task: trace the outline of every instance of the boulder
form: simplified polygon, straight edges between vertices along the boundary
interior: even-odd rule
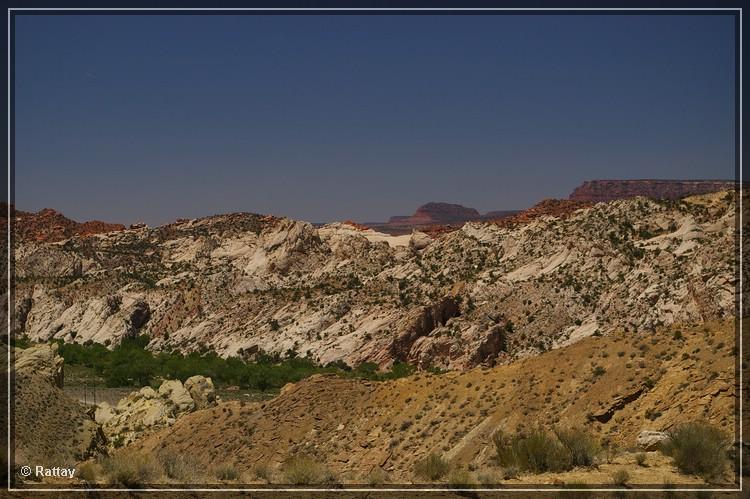
[[[214,385],[210,377],[206,377],[199,375],[188,378],[183,386],[189,393],[195,405],[196,410],[216,405],[216,397]]]
[[[670,439],[669,435],[665,432],[648,430],[642,430],[637,437],[637,444],[639,448],[648,451],[652,451],[656,450],[666,441]]]
[[[149,386],[145,386],[138,392],[140,396],[141,397],[145,399],[153,399],[159,396],[157,393],[154,389]]]
[[[605,255],[604,251],[601,248],[597,246],[592,246],[588,254],[592,257],[601,257]]]
[[[413,250],[420,250],[426,247],[432,242],[432,238],[424,232],[414,230],[411,235],[409,241],[409,247]]]
[[[156,400],[151,403],[144,404],[142,408],[140,417],[144,426],[150,427],[168,424],[168,419],[170,419],[171,411],[167,404],[160,400]]]
[[[64,361],[62,357],[57,354],[58,346],[56,342],[51,344],[38,344],[25,349],[15,349],[15,366],[16,372],[23,372],[32,375],[37,375],[48,381],[55,387],[62,388],[64,375],[63,366]]]
[[[212,379],[201,376],[192,376],[184,385],[178,380],[164,380],[158,390],[146,386],[125,396],[113,407],[104,401],[97,406],[95,413],[96,422],[100,424],[111,446],[127,445],[138,438],[145,432],[171,425],[181,416],[195,410],[216,405],[217,400]]]
[[[102,402],[98,404],[95,410],[95,419],[96,423],[103,426],[107,424],[116,414],[114,410],[108,402]]]
[[[176,412],[185,412],[193,410],[195,408],[195,404],[190,394],[179,380],[165,380],[159,388],[158,392],[159,396],[170,401],[174,404]]]

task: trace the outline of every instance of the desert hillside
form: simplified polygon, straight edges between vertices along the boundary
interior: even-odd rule
[[[468,472],[473,483],[489,479],[499,483],[611,483],[610,472],[626,467],[634,484],[702,484],[702,479],[679,474],[666,458],[657,452],[648,452],[649,466],[638,466],[633,459],[640,431],[647,430],[665,431],[690,421],[706,421],[732,436],[736,403],[734,327],[731,321],[690,328],[659,328],[655,332],[627,333],[621,331],[606,337],[591,337],[564,348],[494,368],[436,374],[425,373],[393,381],[374,383],[318,375],[285,388],[279,397],[261,405],[229,402],[187,415],[173,425],[134,444],[131,449],[150,455],[165,453],[192,456],[205,466],[215,462],[229,463],[250,476],[259,468],[283,481],[283,468],[290,459],[308,456],[346,483],[364,483],[375,473],[394,483],[421,483],[414,473],[416,464],[431,452],[442,456],[453,468]],[[614,457],[598,469],[558,474],[534,474],[502,479],[502,471],[494,462],[492,436],[498,429],[512,434],[539,428],[587,427]],[[729,471],[719,482],[732,481]]]
[[[562,346],[592,335],[619,331],[640,334],[665,325],[725,319],[734,315],[735,291],[734,259],[735,203],[732,193],[722,192],[675,201],[657,201],[639,198],[587,206],[560,216],[543,215],[507,225],[477,221],[434,238],[418,232],[404,236],[391,236],[348,224],[331,224],[317,229],[306,222],[249,214],[222,215],[151,228],[141,227],[72,238],[57,242],[17,241],[15,333],[36,341],[54,339],[115,345],[124,337],[148,334],[152,350],[215,351],[222,355],[250,359],[260,351],[307,356],[322,364],[342,360],[352,365],[372,361],[385,368],[397,360],[427,368],[464,369],[479,365],[492,366]]]

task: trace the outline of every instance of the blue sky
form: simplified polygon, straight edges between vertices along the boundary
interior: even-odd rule
[[[15,16],[16,204],[23,211],[52,207],[74,218],[157,224],[178,219],[234,211],[269,213],[313,221],[348,219],[377,222],[395,214],[407,214],[426,201],[456,202],[485,211],[528,207],[544,197],[564,197],[583,180],[597,178],[734,178],[734,18],[714,15],[533,15],[290,15]]]

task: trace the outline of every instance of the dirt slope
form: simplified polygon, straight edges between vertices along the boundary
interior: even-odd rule
[[[89,457],[102,450],[104,437],[93,419],[93,414],[81,403],[67,396],[55,382],[49,371],[37,370],[35,365],[22,363],[19,359],[16,365],[14,376],[13,406],[13,431],[15,450],[15,465],[25,465],[66,466]],[[50,349],[54,353],[54,349],[42,344],[34,350]]]
[[[660,329],[653,333],[618,333],[605,337],[589,337],[573,345],[499,367],[441,374],[423,374],[390,382],[375,383],[320,376],[286,387],[278,397],[260,406],[233,401],[185,417],[171,427],[136,444],[137,449],[149,452],[168,450],[188,454],[209,463],[229,462],[246,471],[261,463],[278,470],[290,456],[305,454],[314,456],[346,480],[361,481],[377,466],[387,471],[392,481],[409,482],[415,462],[430,452],[438,452],[457,466],[479,471],[492,470],[492,434],[498,427],[511,432],[521,428],[584,425],[615,449],[634,448],[637,434],[643,429],[664,430],[684,421],[705,420],[734,434],[734,327],[732,321],[685,328]],[[695,483],[696,478],[678,476],[662,463],[641,481]],[[537,476],[535,480],[554,484],[556,476]]]

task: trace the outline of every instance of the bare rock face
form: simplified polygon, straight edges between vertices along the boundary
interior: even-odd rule
[[[671,180],[647,179],[645,180],[598,180],[586,181],[572,192],[568,199],[579,201],[594,202],[605,202],[620,199],[625,199],[640,196],[658,199],[677,199],[688,196],[708,193],[735,188],[735,182],[723,180]]]
[[[644,450],[649,451],[657,450],[662,444],[670,439],[669,435],[665,432],[648,430],[643,430],[638,435],[636,444],[637,443],[638,447]]]
[[[416,311],[407,319],[408,323],[403,333],[395,340],[391,346],[391,352],[394,359],[404,361],[409,360],[411,348],[419,338],[429,335],[435,328],[445,325],[450,318],[458,316],[460,313],[458,302],[452,297],[446,297],[435,304],[425,307],[420,310]]]
[[[116,414],[115,410],[111,406],[107,401],[98,404],[95,410],[95,419],[96,423],[103,426],[109,422]]]
[[[726,319],[734,314],[736,278],[730,262],[734,259],[736,199],[729,191],[682,199],[680,203],[639,198],[595,204],[571,200],[544,202],[521,214],[495,222],[475,221],[445,232],[396,236],[339,223],[316,228],[305,222],[248,214],[230,214],[183,221],[156,228],[142,227],[55,242],[16,241],[17,306],[15,312],[18,332],[36,341],[95,342],[113,346],[129,335],[149,335],[149,350],[214,351],[223,357],[249,357],[260,352],[283,355],[290,350],[324,364],[341,360],[353,366],[368,361],[385,368],[397,360],[450,369],[505,362],[574,343],[586,337],[622,331],[639,335],[664,325]],[[76,261],[81,263],[79,278],[71,273]]]
[[[148,303],[142,300],[138,300],[134,305],[126,322],[126,326],[128,331],[128,336],[135,337],[141,329],[150,318],[150,311]],[[108,297],[107,303],[111,311],[112,309],[111,304]],[[119,310],[119,307],[115,310],[115,311]]]
[[[203,409],[211,406],[216,405],[216,398],[214,386],[211,378],[205,377],[200,375],[196,375],[187,379],[183,387],[189,392],[190,396],[194,402],[196,409]]]
[[[15,319],[12,324],[14,329],[13,334],[22,334],[25,328],[27,318],[33,303],[31,297],[23,297],[15,299]]]
[[[95,413],[95,421],[101,425],[110,446],[115,447],[128,444],[147,432],[173,424],[176,419],[195,410],[217,405],[212,379],[201,376],[192,376],[184,385],[178,380],[165,380],[156,391],[150,387],[144,387],[120,400],[115,407],[105,402],[98,404]]]
[[[413,250],[417,251],[425,248],[432,242],[432,238],[424,232],[414,230],[412,233],[409,240],[409,247]]]
[[[190,394],[179,380],[167,380],[162,383],[158,391],[159,396],[168,400],[175,406],[176,411],[181,412],[189,411],[195,408],[195,404]]]
[[[63,388],[64,380],[64,376],[63,359],[57,354],[58,346],[55,342],[51,344],[38,344],[25,349],[15,349],[15,368],[17,373],[27,373],[31,375],[38,376],[47,381],[57,388]]]

